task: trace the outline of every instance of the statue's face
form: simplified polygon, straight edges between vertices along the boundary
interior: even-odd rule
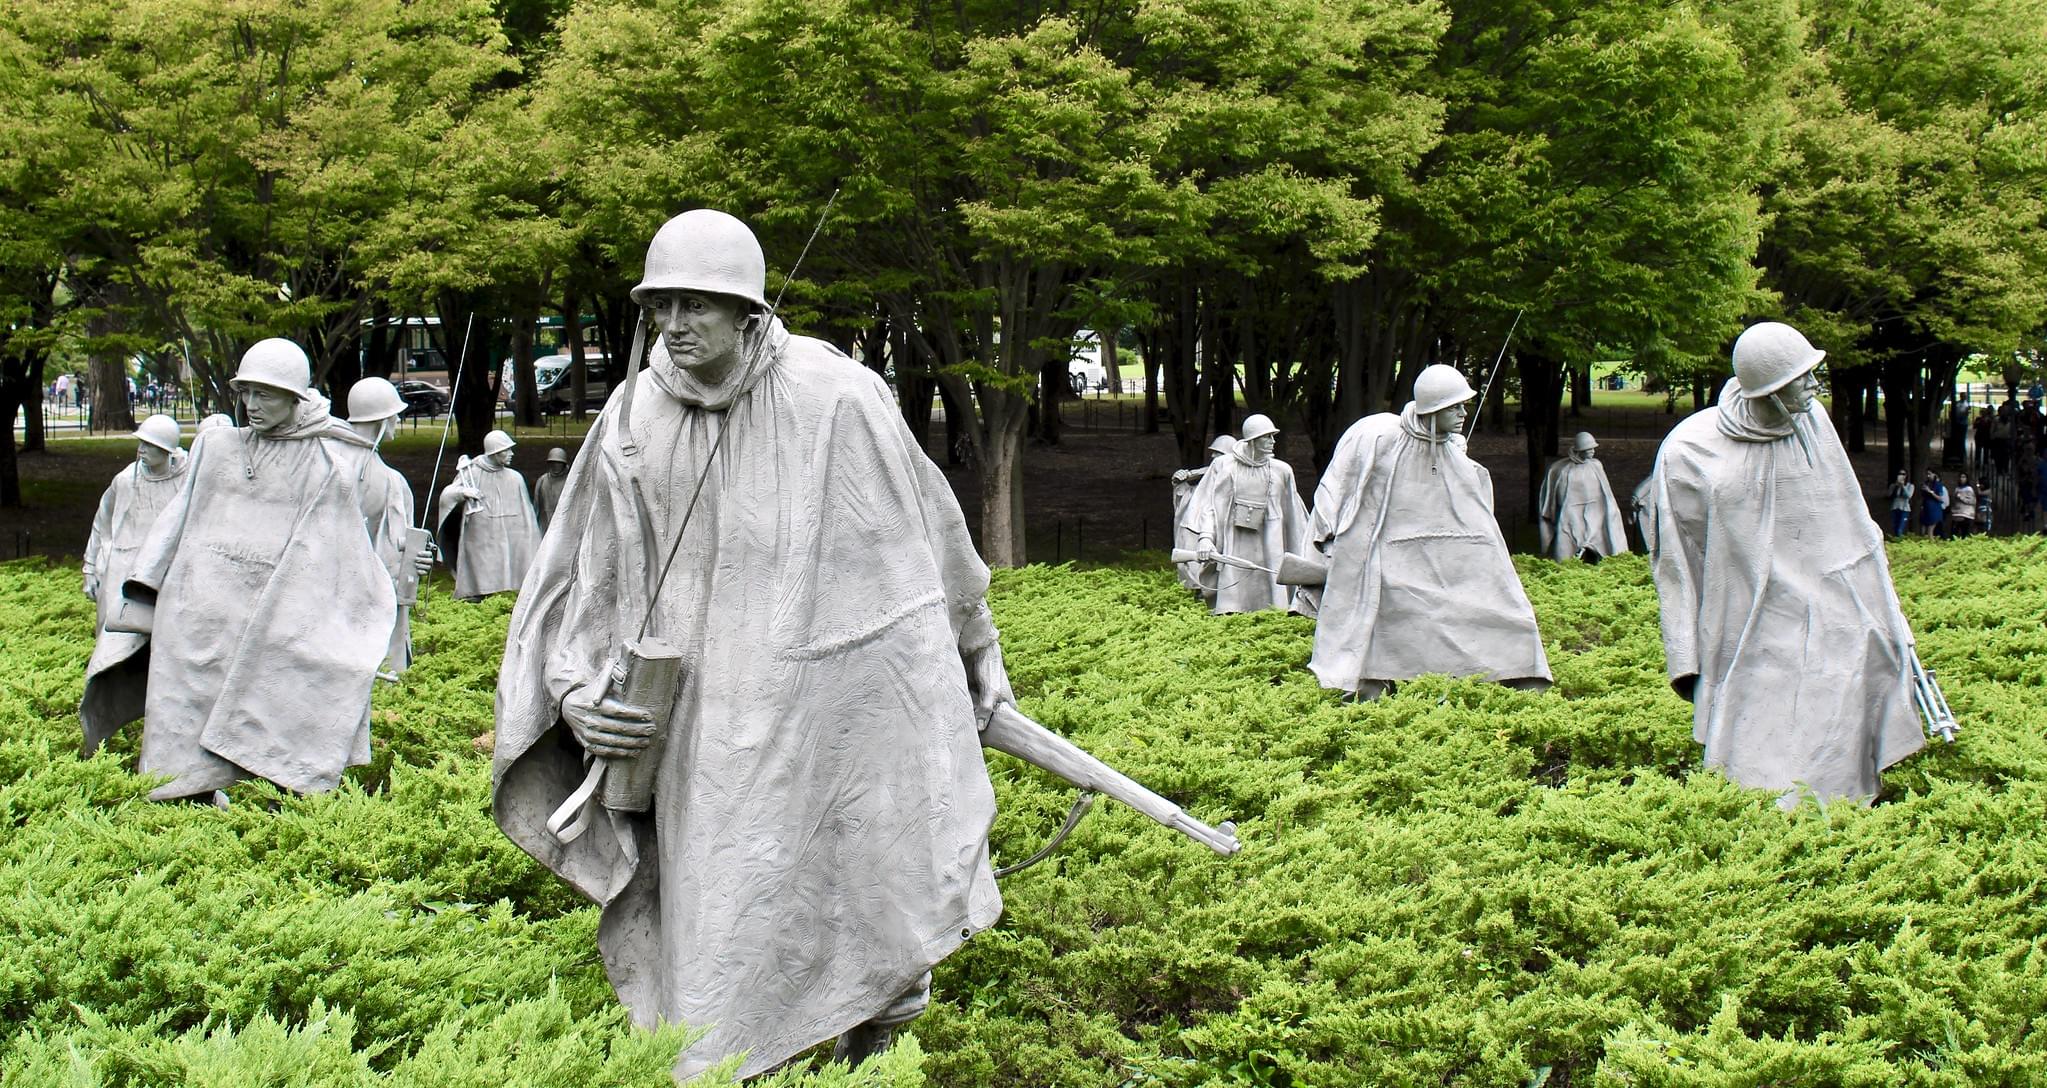
[[[1795,414],[1806,412],[1813,404],[1819,391],[1819,381],[1814,371],[1808,371],[1779,390],[1777,394],[1781,404],[1788,413]]]
[[[138,441],[137,452],[137,460],[150,472],[159,472],[167,465],[170,458],[170,452],[147,441]]]
[[[549,473],[556,476],[564,476],[568,470],[568,464],[558,461],[553,461],[549,463]]]
[[[1433,413],[1435,434],[1444,435],[1460,432],[1468,416],[1468,410],[1464,401]]]
[[[1270,459],[1275,449],[1278,435],[1270,434],[1251,440],[1248,447],[1250,458],[1254,463],[1264,463]]]
[[[683,291],[660,291],[651,300],[652,319],[663,339],[671,360],[683,369],[718,371],[738,360],[747,309],[743,300],[726,296]]]
[[[259,431],[272,430],[290,421],[297,403],[297,397],[287,391],[257,384],[247,384],[240,389],[241,399],[251,427]]]
[[[511,465],[515,451],[511,447],[490,455],[491,460],[500,467],[507,467]]]

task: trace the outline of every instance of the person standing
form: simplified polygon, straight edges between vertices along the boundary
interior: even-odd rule
[[[1922,498],[1920,517],[1921,534],[1931,539],[1942,529],[1948,497],[1948,491],[1937,473],[1930,469],[1926,473],[1921,490]]]
[[[1909,481],[1907,472],[1901,470],[1896,474],[1888,492],[1890,523],[1890,535],[1895,538],[1903,538],[1910,524],[1913,499],[1916,489]]]
[[[1967,473],[1961,473],[1952,492],[1948,515],[1949,537],[1953,539],[1967,538],[1974,531],[1977,513],[1977,492]]]
[[[1823,801],[1845,798],[1867,803],[1879,789],[1879,771],[1921,749],[1925,740],[1913,695],[1914,640],[1892,585],[1882,534],[1867,513],[1860,484],[1825,410],[1814,411],[1819,385],[1812,372],[1826,355],[1789,324],[1763,321],[1740,334],[1732,351],[1735,375],[1715,406],[1679,422],[1662,444],[1654,471],[1658,524],[1652,570],[1658,593],[1668,674],[1674,690],[1693,703],[1694,737],[1704,748],[1704,761],[1743,786],[1774,791],[1787,810],[1808,792]]]

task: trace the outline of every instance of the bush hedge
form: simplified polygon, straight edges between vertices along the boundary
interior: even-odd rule
[[[1024,709],[1212,822],[1235,818],[1246,849],[1228,861],[1105,802],[1052,860],[1004,881],[1006,917],[939,968],[934,1006],[887,1059],[856,1071],[798,1062],[772,1083],[904,1085],[2027,1085],[2047,1082],[2047,957],[2042,945],[2047,576],[2038,541],[2020,539],[1895,545],[1900,595],[1966,729],[1958,746],[1932,748],[1891,770],[1875,807],[1808,805],[1791,814],[1699,767],[1686,705],[1664,683],[1653,587],[1638,557],[1587,565],[1520,559],[1558,681],[1542,695],[1428,677],[1373,705],[1341,704],[1305,672],[1312,624],[1277,613],[1212,618],[1178,589],[1158,556],[1118,568],[999,571],[991,598]],[[594,950],[595,911],[501,838],[488,816],[488,760],[471,742],[487,731],[509,597],[468,605],[431,592],[414,627],[423,656],[401,685],[377,688],[375,761],[331,795],[294,798],[256,782],[235,787],[230,809],[147,803],[130,732],[93,760],[78,760],[76,711],[92,621],[73,567],[0,564],[0,1081],[10,1085],[662,1085],[684,1033],[632,1030],[610,993]],[[999,800],[997,860],[1023,857],[1057,826],[1073,795],[1043,774],[991,753]]]

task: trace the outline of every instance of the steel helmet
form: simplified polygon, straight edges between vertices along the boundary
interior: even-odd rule
[[[237,387],[247,384],[257,384],[285,391],[301,397],[307,393],[311,383],[310,362],[304,350],[292,341],[282,338],[268,338],[254,344],[244,354],[231,384]]]
[[[1447,364],[1431,364],[1423,369],[1415,380],[1413,404],[1418,415],[1428,415],[1472,399],[1477,395],[1459,371]]]
[[[1253,414],[1245,420],[1240,432],[1239,442],[1250,442],[1269,435],[1277,434],[1279,430],[1270,418],[1262,414]]]
[[[181,427],[172,416],[161,414],[154,414],[144,419],[133,433],[133,437],[167,451],[177,451],[180,447]]]
[[[200,420],[195,433],[202,434],[220,427],[234,428],[234,420],[226,414],[214,413]]]
[[[1237,441],[1233,436],[1226,434],[1220,434],[1212,441],[1207,448],[1210,452],[1219,455],[1225,455],[1232,452]]]
[[[348,397],[348,423],[368,423],[377,422],[400,414],[406,407],[404,400],[390,381],[379,377],[367,377],[358,380],[351,386]]]
[[[488,456],[514,448],[515,444],[512,438],[502,430],[492,430],[485,436],[483,444],[484,455]]]
[[[1825,352],[1812,346],[1803,334],[1788,324],[1777,322],[1762,322],[1748,328],[1737,338],[1732,351],[1733,366],[1744,398],[1754,399],[1771,394],[1810,371],[1825,357]]]
[[[764,296],[766,271],[763,252],[752,231],[743,222],[726,213],[709,209],[694,209],[672,218],[659,229],[648,249],[642,281],[630,293],[636,304],[649,305],[649,293],[666,290],[682,290],[739,297],[764,310],[768,305]]]
[[[568,464],[570,459],[565,449],[558,447],[550,449],[546,457],[546,462],[555,463]]]
[[[1580,431],[1576,434],[1573,445],[1574,451],[1581,452],[1593,451],[1597,448],[1597,443],[1592,433]]]

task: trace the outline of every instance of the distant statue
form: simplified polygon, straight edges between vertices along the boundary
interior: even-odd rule
[[[1493,486],[1488,471],[1468,456],[1461,430],[1475,392],[1454,368],[1438,364],[1426,367],[1415,381],[1414,398],[1401,412],[1369,415],[1346,430],[1316,491],[1311,534],[1328,565],[1310,666],[1323,686],[1371,699],[1389,690],[1394,682],[1426,674],[1473,675],[1532,690],[1548,686],[1550,674],[1538,624],[1493,514]]]
[[[1762,322],[1743,332],[1733,347],[1734,372],[1717,405],[1684,419],[1666,436],[1653,473],[1653,564],[1669,675],[1674,689],[1694,703],[1694,737],[1705,749],[1705,761],[1744,786],[1778,791],[1787,809],[1807,790],[1822,800],[1873,798],[1881,770],[1920,749],[1925,741],[1915,707],[1913,635],[1898,605],[1880,531],[1869,515],[1863,491],[1826,412],[1812,410],[1819,387],[1813,372],[1825,355],[1789,324]]]
[[[1174,525],[1173,550],[1192,553],[1196,547],[1196,538],[1189,520],[1190,500],[1200,482],[1214,464],[1231,453],[1237,443],[1234,436],[1224,434],[1216,437],[1209,445],[1210,463],[1208,467],[1178,469],[1172,476],[1174,511]],[[1175,563],[1176,574],[1183,587],[1194,591],[1206,600],[1212,600],[1213,587],[1204,587],[1199,576],[1202,564],[1194,559]]]
[[[132,435],[137,441],[136,461],[118,473],[102,496],[83,556],[84,594],[96,602],[97,631],[94,649],[87,665],[84,695],[78,712],[84,733],[83,754],[87,757],[124,725],[143,716],[149,664],[148,639],[144,635],[107,629],[106,623],[122,602],[120,589],[159,513],[168,506],[184,483],[188,458],[181,446],[181,428],[174,418],[160,414],[147,417]]]
[[[1221,614],[1290,607],[1293,589],[1278,583],[1278,568],[1285,553],[1305,550],[1308,534],[1308,513],[1299,496],[1292,467],[1274,456],[1279,430],[1267,416],[1255,414],[1246,419],[1232,452],[1215,460],[1189,500],[1188,522],[1203,577],[1213,579],[1212,611]]]
[[[329,413],[328,402],[311,388],[308,356],[291,341],[269,338],[245,352],[233,381],[249,420],[248,428],[217,428],[195,437],[187,465],[188,481],[157,520],[125,583],[122,614],[109,623],[148,632],[152,643],[139,771],[172,778],[150,795],[158,800],[205,794],[255,775],[300,793],[332,789],[345,769],[370,759],[370,685],[389,648],[395,601],[390,574],[379,560],[365,525],[381,514],[356,490],[372,445]]]
[[[566,450],[560,446],[549,450],[546,460],[547,471],[533,483],[534,505],[540,531],[544,534],[550,523],[568,474],[570,459]]]
[[[357,380],[349,390],[349,424],[354,431],[372,445],[372,455],[364,460],[357,486],[365,508],[375,511],[368,526],[377,554],[392,579],[397,604],[385,666],[388,676],[400,675],[412,660],[409,617],[418,579],[429,572],[434,558],[430,550],[412,548],[407,536],[414,531],[415,504],[411,485],[400,472],[383,461],[376,449],[393,435],[406,403],[390,381],[374,376]]]
[[[739,1054],[737,1076],[757,1076],[836,1036],[835,1056],[857,1063],[928,1006],[932,967],[998,918],[1002,906],[988,859],[994,797],[981,750],[984,743],[1069,776],[1092,759],[1017,713],[985,594],[989,581],[951,487],[918,446],[883,379],[823,341],[789,334],[766,301],[764,256],[750,229],[727,214],[699,209],[671,219],[653,238],[633,300],[641,313],[634,342],[656,334],[649,362],[635,346],[621,387],[589,430],[511,618],[497,693],[492,811],[507,836],[603,908],[596,941],[612,984],[638,1024],[684,1023],[707,1029],[674,1068],[680,1080]],[[1235,838],[1194,823],[1175,807],[1143,810],[1227,853]]]
[[[534,556],[540,536],[538,520],[524,478],[510,469],[515,447],[513,439],[500,429],[485,436],[483,453],[460,464],[451,483],[440,492],[438,512],[439,541],[455,573],[455,596],[471,601],[497,592],[518,591]]]
[[[1539,531],[1542,553],[1556,560],[1583,558],[1593,562],[1604,557],[1623,554],[1629,550],[1622,513],[1602,464],[1596,457],[1597,443],[1589,432],[1577,433],[1570,454],[1551,463],[1543,481],[1538,504],[1540,522]]]

